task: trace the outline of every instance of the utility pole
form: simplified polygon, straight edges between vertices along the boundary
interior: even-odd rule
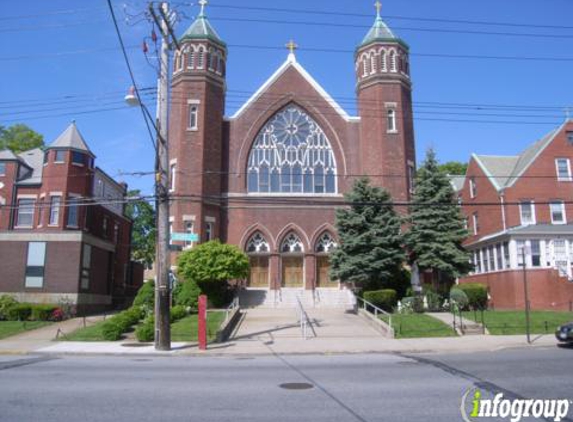
[[[173,33],[168,20],[170,13],[168,3],[163,1],[159,6],[159,14],[154,10],[153,3],[149,3],[149,11],[160,30],[162,40],[161,45],[157,105],[157,148],[155,181],[157,214],[157,281],[155,291],[155,349],[165,351],[171,349],[170,317],[170,289],[169,274],[171,264],[169,246],[170,242],[169,217],[169,165],[168,132],[169,46],[169,38]]]
[[[524,241],[522,249],[522,261],[523,273],[524,293],[525,309],[526,325],[526,329],[527,341],[530,345],[531,341],[530,336],[530,308],[528,288],[527,278],[526,263],[526,246]]]

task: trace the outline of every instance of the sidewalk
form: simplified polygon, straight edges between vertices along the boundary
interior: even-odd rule
[[[459,328],[459,316],[456,316],[456,322],[458,325],[457,327],[454,327],[453,316],[450,312],[426,312],[426,316],[427,315],[439,320],[454,329],[460,334]],[[483,332],[483,328],[481,324],[472,320],[462,317],[462,322],[464,327],[479,327],[480,331]],[[487,335],[487,329],[486,332]]]

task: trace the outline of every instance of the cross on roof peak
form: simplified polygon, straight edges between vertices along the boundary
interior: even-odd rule
[[[290,54],[294,54],[296,50],[299,46],[291,39],[286,45],[287,49],[289,50]]]
[[[199,2],[198,2],[201,7],[200,15],[203,16],[204,16],[205,12],[205,7],[208,3],[208,1],[206,0],[199,0]]]
[[[374,4],[377,11],[377,17],[381,17],[381,14],[382,4],[380,0],[377,0],[375,4]]]

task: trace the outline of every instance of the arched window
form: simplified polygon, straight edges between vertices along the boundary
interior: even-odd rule
[[[246,251],[248,254],[261,253],[270,253],[270,248],[268,243],[264,237],[260,232],[256,232],[249,240],[246,247]]]
[[[210,50],[209,55],[209,70],[216,71],[217,69],[217,56],[214,50]]]
[[[380,53],[380,70],[383,72],[387,72],[387,55],[386,50],[381,50]]]
[[[199,47],[197,54],[197,67],[198,69],[202,69],[204,68],[205,60],[205,55],[206,51],[205,50],[203,46]]]
[[[391,50],[390,53],[390,71],[395,73],[396,71],[397,73],[397,59],[395,50]]]
[[[371,66],[371,72],[372,74],[376,73],[377,69],[377,57],[374,51],[371,53],[370,59],[371,63],[370,68]]]
[[[198,129],[198,106],[194,104],[190,104],[189,107],[189,114],[188,129],[190,129],[194,130]]]
[[[370,73],[370,61],[368,57],[364,57],[363,62],[364,69],[363,70],[363,76],[365,77],[369,75]]]
[[[281,253],[300,253],[304,252],[303,244],[299,236],[295,233],[291,231],[284,239],[281,245],[280,249]]]
[[[397,132],[396,119],[396,111],[393,109],[389,109],[387,112],[387,131],[390,132]]]
[[[187,55],[187,68],[189,69],[193,69],[195,66],[196,52],[192,49],[191,48]]]
[[[247,181],[248,193],[323,194],[336,193],[336,166],[334,154],[327,138],[323,131],[313,119],[305,112],[295,105],[290,105],[275,114],[260,131],[256,138],[249,156],[247,170],[248,174]]]
[[[329,253],[332,249],[336,247],[337,245],[330,233],[326,232],[324,232],[317,241],[315,247],[315,252],[320,253]]]

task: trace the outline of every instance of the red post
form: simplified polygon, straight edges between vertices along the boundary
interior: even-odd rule
[[[207,295],[200,295],[198,299],[198,341],[200,350],[207,350]]]

